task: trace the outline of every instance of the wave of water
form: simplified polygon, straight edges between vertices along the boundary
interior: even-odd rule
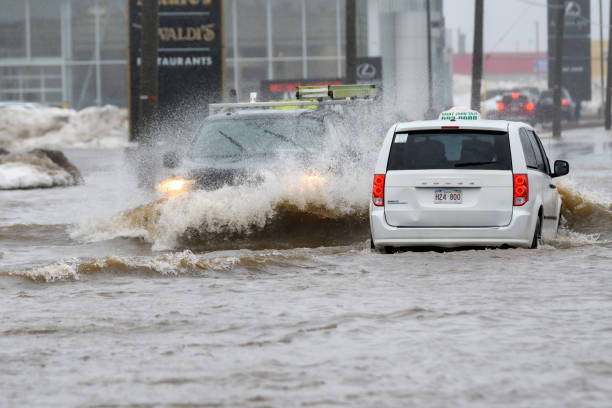
[[[98,273],[131,274],[138,274],[162,276],[200,276],[207,273],[219,273],[230,272],[240,269],[262,273],[272,266],[283,267],[313,260],[318,256],[343,252],[355,248],[349,247],[336,247],[316,251],[316,255],[307,249],[254,251],[246,250],[235,251],[227,255],[221,253],[203,254],[194,254],[191,250],[161,254],[155,256],[107,257],[92,259],[65,259],[49,264],[5,272],[0,272],[0,275],[20,277],[40,282],[51,282],[71,280],[78,280],[83,276],[94,275]]]
[[[297,185],[288,182],[284,179],[271,178],[262,186],[227,187],[213,192],[198,191],[173,199],[162,199],[122,213],[108,220],[90,222],[76,226],[72,232],[73,238],[96,241],[122,237],[139,237],[153,244],[155,250],[185,248],[208,250],[239,248],[285,248],[305,246],[309,247],[350,244],[367,239],[369,235],[368,216],[369,190],[369,179],[357,180],[348,185],[342,176],[319,185]],[[557,238],[550,243],[555,246],[563,247],[596,244],[612,233],[612,211],[609,204],[597,201],[587,193],[581,192],[566,184],[560,184],[559,189],[563,202],[563,226]]]
[[[110,239],[117,237],[139,237],[152,243],[155,250],[160,250],[184,247],[204,249],[282,247],[332,245],[354,242],[368,237],[367,212],[370,178],[366,171],[362,177],[334,177],[330,174],[313,176],[296,173],[285,175],[268,174],[263,184],[256,186],[225,187],[215,191],[195,191],[176,198],[158,200],[122,213],[108,220],[86,222],[76,226],[71,233],[73,238],[95,241]]]
[[[570,229],[582,232],[599,233],[612,233],[612,205],[608,197],[584,190],[569,182],[560,182],[557,187],[563,202],[562,214]]]

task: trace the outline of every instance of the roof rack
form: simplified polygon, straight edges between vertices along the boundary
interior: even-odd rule
[[[298,99],[307,100],[325,100],[329,99],[333,100],[352,99],[366,99],[375,98],[377,95],[376,85],[370,84],[359,85],[338,85],[316,86],[299,86],[296,95]]]
[[[349,105],[354,105],[373,102],[373,99],[364,99],[360,100],[356,99],[348,99],[329,100],[303,100],[289,101],[267,102],[252,102],[230,103],[221,103],[209,104],[209,114],[211,115],[223,112],[230,112],[235,110],[254,109],[272,109],[293,108],[316,109],[328,106]]]

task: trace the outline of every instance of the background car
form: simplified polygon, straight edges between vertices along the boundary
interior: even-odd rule
[[[541,94],[536,104],[535,108],[536,122],[543,123],[552,121],[552,111],[554,90],[550,89],[545,89]],[[576,105],[568,91],[564,88],[562,88],[561,97],[561,116],[562,120],[570,121],[574,118],[574,114]]]
[[[519,121],[534,124],[536,123],[535,111],[536,105],[530,94],[526,92],[515,91],[503,95],[501,99],[497,104],[497,113],[496,118],[499,119],[513,121]]]

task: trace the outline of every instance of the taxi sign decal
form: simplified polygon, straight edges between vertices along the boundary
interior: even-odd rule
[[[397,134],[395,137],[395,143],[406,143],[407,141],[408,134]]]
[[[439,115],[439,120],[447,120],[451,121],[462,120],[480,120],[480,114],[474,110],[453,108],[453,109],[443,112]]]

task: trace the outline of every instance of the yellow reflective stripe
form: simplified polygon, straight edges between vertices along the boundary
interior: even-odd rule
[[[299,100],[295,99],[291,99],[293,100],[270,100],[270,102],[285,102],[289,103],[285,106],[273,107],[268,108],[270,109],[285,110],[292,109],[298,109],[303,108],[316,109],[317,105],[298,106],[294,105],[290,105],[290,102],[299,102]]]

